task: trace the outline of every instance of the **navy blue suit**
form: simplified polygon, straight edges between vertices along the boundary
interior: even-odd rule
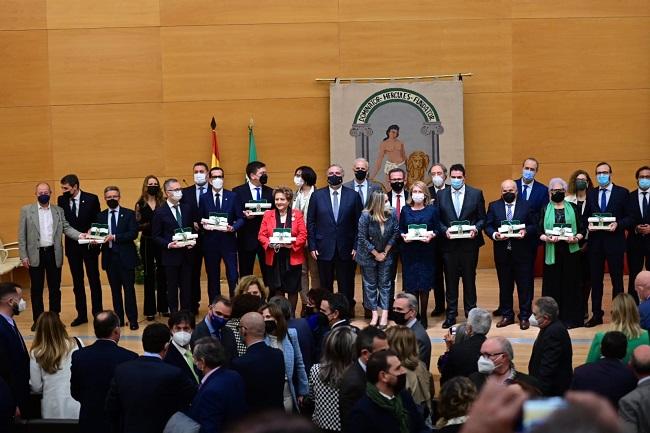
[[[349,417],[344,423],[346,427],[343,433],[394,433],[400,431],[399,421],[391,411],[380,407],[365,394],[354,406],[350,412]],[[408,391],[403,391],[399,394],[402,400],[404,410],[407,414],[409,419],[409,433],[418,433],[430,431],[425,426],[423,418],[420,414],[412,397]]]
[[[14,410],[17,405],[23,412],[27,413],[27,407],[30,391],[29,383],[30,373],[30,364],[29,355],[23,339],[17,327],[13,326],[7,321],[5,317],[0,316],[0,376],[4,381],[8,387],[11,393],[10,404]],[[11,416],[15,413],[12,409]]]
[[[161,247],[162,263],[166,273],[168,304],[171,313],[179,311],[179,295],[181,309],[191,310],[192,298],[191,280],[192,276],[193,249],[186,248],[168,248],[169,243],[171,243],[175,230],[179,228],[193,227],[195,218],[191,208],[188,204],[179,203],[180,208],[182,224],[178,222],[167,202],[154,211],[152,222],[152,238]]]
[[[112,433],[161,433],[169,419],[175,412],[187,409],[196,392],[196,386],[179,368],[165,363],[158,358],[142,356],[134,360],[123,363],[116,367],[113,379],[106,400],[106,409]]]
[[[245,394],[248,407],[251,412],[259,412],[265,410],[284,410],[283,396],[285,379],[285,371],[284,356],[281,350],[267,346],[265,342],[262,340],[248,347],[246,353],[232,361],[232,369],[238,372],[244,380],[245,386]]]
[[[493,240],[494,259],[499,283],[499,304],[504,318],[514,319],[513,302],[513,290],[516,282],[520,309],[519,320],[526,320],[530,317],[533,294],[533,268],[531,243],[537,245],[537,221],[528,201],[516,199],[512,220],[519,220],[521,224],[525,224],[526,236],[522,239],[512,238],[504,240]],[[506,220],[506,202],[501,199],[489,204],[486,218],[485,231],[490,240],[498,230],[502,221]]]
[[[210,213],[220,213],[228,215],[228,224],[233,227],[234,232],[208,231],[203,231],[202,246],[206,261],[206,267],[208,279],[208,292],[210,303],[216,296],[221,294],[220,284],[221,268],[221,259],[224,261],[229,288],[230,297],[232,297],[238,280],[237,265],[237,237],[235,233],[245,225],[241,205],[238,197],[234,192],[222,189],[220,193],[220,204],[215,203],[215,192],[211,190],[200,198],[200,202],[197,220],[209,217]]]
[[[354,261],[352,257],[352,250],[356,248],[358,228],[358,222],[363,208],[359,194],[349,188],[343,187],[339,188],[339,210],[338,219],[334,218],[329,186],[316,190],[311,196],[308,211],[308,243],[310,251],[318,251],[317,261],[319,272],[321,287],[332,291],[335,272],[339,292],[345,295],[350,304],[351,312],[354,308]]]
[[[74,399],[80,402],[81,406],[79,416],[79,433],[106,433],[110,431],[108,427],[109,422],[105,410],[105,401],[116,366],[124,362],[134,360],[139,356],[135,353],[120,347],[115,342],[108,340],[98,340],[93,344],[73,352],[71,368],[71,394]]]
[[[202,243],[203,238],[200,232],[193,252],[192,259],[191,287],[192,297],[191,306],[192,304],[192,312],[197,315],[201,298],[201,281],[202,263],[204,258],[203,254]],[[194,216],[198,215],[199,205],[198,195],[200,199],[200,188],[204,188],[204,194],[210,191],[210,186],[207,182],[203,187],[195,184],[182,189],[183,195],[180,202],[189,206]],[[208,302],[212,300],[210,298]]]
[[[168,350],[163,361],[166,363],[177,367],[183,371],[189,379],[198,385],[197,376],[199,379],[202,375],[200,371],[194,366],[190,367],[185,359],[176,346],[172,343],[169,344]]]
[[[241,376],[234,371],[221,367],[215,371],[211,372],[192,401],[188,415],[202,426],[199,433],[221,433],[231,424],[241,419],[247,413],[244,382]]]
[[[610,401],[615,408],[618,408],[618,403],[621,398],[636,388],[637,384],[637,379],[631,369],[620,360],[612,358],[602,358],[595,362],[585,364],[575,368],[571,386],[571,390],[586,391],[590,391],[600,395]]]
[[[238,356],[236,339],[232,330],[225,326],[218,330],[211,329],[206,322],[207,318],[205,318],[198,323],[191,336],[190,345],[193,349],[195,342],[204,337],[214,337],[220,341],[224,349],[226,358],[223,365],[226,367],[230,366],[232,359]]]
[[[630,227],[631,223],[629,208],[629,190],[612,184],[612,190],[604,212],[609,213],[616,217],[617,227],[614,232],[604,231],[590,231],[588,235],[588,249],[590,268],[592,292],[592,307],[593,317],[598,319],[603,317],[602,306],[604,269],[605,261],[607,261],[613,288],[612,293],[612,298],[624,291],[623,275],[624,265],[624,255],[626,247],[625,230]],[[602,212],[600,208],[601,192],[600,188],[594,188],[588,192],[585,213],[587,219],[594,214]]]
[[[137,253],[134,241],[138,235],[138,228],[134,211],[119,206],[119,211],[116,210],[117,224],[114,234],[117,238],[110,243],[102,244],[102,268],[106,271],[111,289],[113,308],[123,325],[125,311],[130,324],[136,324],[138,320],[138,314],[135,291],[135,268],[138,262]],[[110,227],[113,210],[107,209],[97,215],[97,223],[106,224]],[[123,300],[122,291],[124,291],[124,303]]]
[[[628,292],[635,298],[638,304],[638,295],[634,287],[634,281],[639,272],[645,269],[650,271],[650,235],[642,235],[636,231],[636,226],[644,224],[650,224],[650,208],[647,209],[645,213],[642,212],[639,202],[639,195],[645,192],[638,189],[631,192],[629,196],[629,203],[628,207],[631,220],[629,228],[629,232],[627,240],[627,256],[629,272],[629,277]],[[646,195],[650,203],[650,190],[647,190]]]

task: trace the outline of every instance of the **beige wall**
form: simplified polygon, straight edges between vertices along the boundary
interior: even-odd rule
[[[219,123],[220,150],[229,188],[241,181],[247,156],[247,123],[251,114],[255,119],[259,158],[269,164],[271,184],[290,184],[295,166],[309,163],[322,173],[329,160],[328,86],[314,82],[315,77],[428,75],[441,73],[472,72],[474,76],[465,80],[465,146],[469,182],[484,189],[487,201],[497,198],[500,180],[518,175],[522,158],[532,154],[542,161],[539,180],[568,175],[577,167],[591,169],[599,159],[612,163],[616,182],[632,188],[634,169],[650,160],[650,3],[646,0],[525,0],[410,1],[406,0],[113,0],[1,0],[0,13],[0,238],[15,240],[19,206],[32,200],[35,181],[45,179],[58,187],[58,178],[70,172],[79,174],[84,189],[97,193],[108,183],[121,185],[126,205],[134,204],[144,175],[179,176],[191,182],[191,163],[209,159],[209,122],[213,114]],[[481,266],[491,266],[490,247],[481,252]]]

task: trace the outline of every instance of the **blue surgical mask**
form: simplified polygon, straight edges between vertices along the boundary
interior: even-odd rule
[[[533,180],[535,176],[535,172],[528,170],[524,169],[522,172],[522,178],[527,181],[529,182]]]
[[[215,331],[218,331],[226,325],[227,320],[224,318],[210,314],[210,322]]]
[[[460,189],[463,185],[464,183],[463,179],[452,178],[450,182],[451,186],[456,190]]]
[[[644,178],[640,178],[638,181],[639,188],[645,191],[646,189],[647,191],[650,187],[650,179]]]
[[[603,187],[607,186],[609,184],[610,180],[610,175],[608,174],[598,174],[597,176],[597,180],[600,186]]]

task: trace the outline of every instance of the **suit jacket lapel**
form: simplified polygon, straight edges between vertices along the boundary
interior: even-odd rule
[[[329,188],[330,187],[326,187],[326,196],[325,194],[326,201],[326,205],[329,210],[329,214],[331,218],[334,225],[337,225],[337,221],[334,217],[331,194]],[[339,212],[340,214],[341,201],[341,197],[339,197]]]
[[[470,196],[470,192],[469,188],[465,185],[465,191],[463,201],[461,208],[460,215],[458,215],[459,220],[464,220],[463,215],[464,215],[466,210],[468,209],[469,205],[468,203],[471,197]]]

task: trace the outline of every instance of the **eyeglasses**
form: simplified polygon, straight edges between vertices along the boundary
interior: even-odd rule
[[[481,352],[480,355],[487,358],[497,357],[502,355],[506,352],[492,353],[493,354]]]

